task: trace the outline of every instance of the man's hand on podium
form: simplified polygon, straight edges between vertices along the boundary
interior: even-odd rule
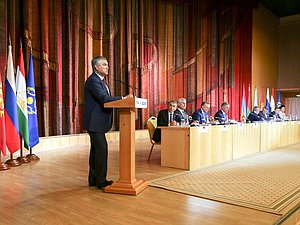
[[[123,99],[132,98],[133,98],[133,95],[131,94],[129,94],[125,96],[124,95]]]

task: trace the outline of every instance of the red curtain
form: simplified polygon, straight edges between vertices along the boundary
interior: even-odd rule
[[[110,64],[109,84],[114,95],[123,95],[134,92],[131,88],[113,80],[117,79],[126,82],[135,87],[137,96],[148,99],[148,109],[137,111],[136,128],[143,128],[147,118],[152,115],[157,115],[158,111],[166,107],[167,100],[185,97],[188,102],[187,110],[190,114],[199,107],[202,101],[207,99],[211,104],[211,114],[215,114],[224,100],[231,103],[230,118],[239,119],[241,104],[242,85],[249,86],[251,79],[252,6],[255,1],[248,0],[240,6],[238,1],[184,0],[86,0],[72,1],[50,0],[0,0],[0,72],[3,80],[7,55],[8,37],[11,36],[15,63],[21,39],[27,69],[30,49],[33,51],[40,135],[43,136],[82,133],[83,91],[84,82],[91,72],[90,60],[97,55],[103,55],[107,57]],[[117,113],[116,111],[114,129],[118,129]]]

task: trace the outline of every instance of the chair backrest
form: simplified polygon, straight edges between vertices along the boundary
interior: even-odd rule
[[[152,139],[154,132],[157,126],[157,118],[153,116],[151,117],[147,120],[147,128],[149,133],[149,137],[152,144],[154,141]]]

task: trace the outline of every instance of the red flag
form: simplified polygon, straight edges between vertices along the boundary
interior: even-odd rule
[[[261,87],[261,91],[260,106],[261,111],[264,107],[265,105],[265,104],[264,89],[265,88]]]
[[[6,140],[5,123],[4,110],[4,106],[2,85],[2,81],[0,81],[0,149],[5,157],[6,155]]]

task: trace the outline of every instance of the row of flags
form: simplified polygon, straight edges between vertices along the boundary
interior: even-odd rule
[[[23,52],[21,47],[19,52],[19,56],[16,75],[15,78],[11,45],[9,45],[8,50],[7,71],[5,79],[5,96],[3,92],[2,82],[0,82],[0,149],[5,157],[6,153],[6,146],[9,151],[12,154],[21,148],[20,138],[22,137],[24,141],[24,145],[27,149],[32,148],[39,143],[38,125],[35,90],[34,75],[32,52],[30,53],[29,66],[28,70],[27,83],[26,83]]]
[[[270,113],[274,111],[275,109],[275,107],[279,107],[281,104],[281,98],[280,89],[277,90],[277,102],[275,105],[274,92],[274,88],[272,88],[271,96],[270,94],[270,90],[268,87],[266,90],[266,97],[265,99],[263,95],[264,91],[262,87],[262,91],[261,89],[262,97],[259,99],[261,100],[259,103],[258,94],[258,90],[256,86],[254,90],[254,95],[253,106],[257,106],[262,109],[262,108],[266,106],[269,110]],[[248,100],[246,104],[246,95],[244,87],[243,86],[242,93],[241,118],[246,118],[250,113],[252,109],[251,104],[251,89],[249,84],[248,89],[248,94],[247,92]]]
[[[266,106],[268,108],[269,112],[273,112],[274,111],[276,107],[280,107],[281,105],[281,98],[280,89],[277,90],[277,103],[275,103],[275,97],[274,99],[275,93],[274,88],[272,88],[271,93],[270,95],[270,90],[271,89],[267,88],[266,92],[266,96],[265,105],[264,102],[264,97],[262,96],[260,104],[258,104],[258,100],[255,103],[255,100],[254,101],[254,106],[257,106],[261,108],[261,109]],[[254,98],[255,99],[259,99],[258,98],[258,94],[257,87],[255,87],[254,94]],[[262,94],[263,92],[263,87],[262,89]]]

